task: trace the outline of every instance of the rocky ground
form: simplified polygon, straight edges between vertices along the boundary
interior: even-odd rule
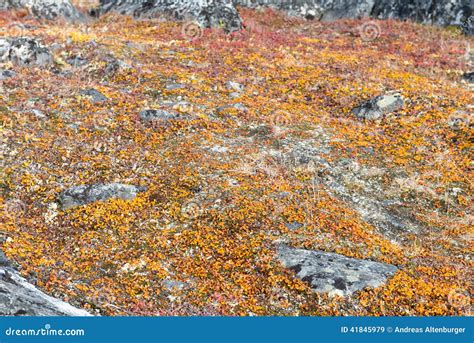
[[[9,279],[24,286],[24,278],[44,292],[94,315],[468,315],[472,304],[472,77],[472,38],[456,30],[393,20],[344,19],[328,22],[310,21],[268,9],[239,8],[242,30],[204,28],[192,21],[174,21],[169,15],[143,20],[108,11],[98,19],[74,20],[44,18],[19,8],[2,13],[0,35],[1,203],[0,247],[7,257],[0,256],[0,296],[10,293]],[[78,18],[97,5],[86,6],[79,2],[73,17]],[[24,314],[16,296],[9,301],[17,314]]]

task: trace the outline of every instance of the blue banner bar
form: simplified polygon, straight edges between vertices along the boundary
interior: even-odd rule
[[[244,342],[286,342],[290,343],[343,342],[401,342],[405,343],[412,342],[473,343],[473,317],[264,317],[95,317],[91,318],[81,317],[0,317],[0,343],[17,342],[133,342],[158,342],[163,343],[180,342],[205,343]]]

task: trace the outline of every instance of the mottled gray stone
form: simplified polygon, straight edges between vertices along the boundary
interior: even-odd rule
[[[23,8],[28,10],[30,14],[31,14],[37,18],[51,20],[55,19],[59,17],[71,21],[82,19],[82,15],[77,10],[71,3],[70,0],[0,0],[0,8],[10,9],[11,8]]]
[[[166,110],[156,109],[149,109],[145,110],[142,110],[139,114],[140,119],[141,119],[145,121],[156,121],[154,120],[162,121],[166,121],[176,119],[178,118],[178,115],[167,111]]]
[[[286,1],[276,0],[232,0],[235,5],[250,7],[266,6],[275,8],[286,11],[290,15],[304,16],[308,19],[325,20],[335,20],[343,18],[357,19],[370,17],[374,18],[385,19],[411,20],[428,24],[443,25],[456,25],[460,27],[468,34],[472,34],[474,21],[470,18],[473,14],[473,10],[472,0],[359,0],[290,0]]]
[[[241,19],[231,0],[189,0],[185,1],[179,0],[101,0],[99,8],[95,12],[101,14],[113,11],[139,17],[148,17],[162,13],[169,14],[180,20],[187,20],[191,19],[199,23],[200,27],[221,27],[230,32],[241,29],[242,25]]]
[[[14,38],[0,38],[0,62],[5,62],[9,61],[24,66],[33,64],[42,65],[52,64],[53,60],[52,56],[49,50],[34,39],[26,37],[16,37]]]
[[[86,185],[76,186],[64,191],[59,195],[58,200],[63,210],[64,209],[68,209],[74,207],[79,206],[98,201],[104,201],[112,198],[116,199],[131,200],[140,192],[146,191],[144,187],[130,185],[117,183],[110,183],[108,184],[104,184]]]
[[[0,267],[5,267],[10,265],[8,260],[3,252],[3,251],[0,250]]]
[[[4,80],[15,76],[17,74],[14,71],[10,70],[1,70],[0,73],[0,80]]]
[[[245,112],[248,111],[248,108],[244,105],[241,103],[236,103],[232,104],[220,106],[216,109],[217,113],[219,113],[231,108],[233,108],[239,111]]]
[[[380,118],[385,115],[402,109],[404,105],[404,101],[401,95],[397,93],[392,94],[380,95],[368,101],[353,109],[353,112],[358,118],[370,120],[375,120]]]
[[[303,224],[295,221],[296,222],[285,223],[285,226],[290,230],[296,230],[304,226]]]
[[[0,316],[17,316],[21,315],[32,316],[91,316],[88,312],[84,310],[76,308],[60,300],[47,295],[39,290],[29,283],[14,270],[4,266],[0,262]]]
[[[185,85],[177,83],[170,83],[172,84],[167,84],[165,87],[166,90],[172,90],[181,89],[185,88]]]
[[[474,72],[466,72],[468,73],[464,73],[462,77],[465,80],[469,83],[474,83]]]
[[[164,288],[168,291],[170,292],[175,291],[180,291],[186,288],[187,284],[184,282],[179,281],[172,279],[164,279],[161,283]]]
[[[109,99],[100,92],[94,89],[87,89],[85,90],[81,90],[80,93],[81,95],[86,96],[90,98],[92,102],[97,103],[104,102],[108,100]]]
[[[278,253],[278,257],[284,266],[294,271],[297,277],[310,284],[311,288],[318,293],[327,293],[330,295],[338,295],[345,296],[368,287],[376,288],[384,284],[389,277],[393,276],[398,269],[397,267],[389,264],[352,258],[337,254],[325,252],[291,248],[286,246],[280,246]]]
[[[245,88],[245,86],[237,82],[232,81],[228,81],[226,84],[226,85],[228,88],[237,92],[242,92]]]

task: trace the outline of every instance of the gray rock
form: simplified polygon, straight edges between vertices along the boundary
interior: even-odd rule
[[[183,1],[181,0],[137,0],[133,1],[127,0],[101,0],[99,8],[93,12],[101,14],[113,11],[123,14],[131,15],[139,17],[150,17],[160,13],[164,13],[169,14],[180,20],[188,19],[192,19],[198,22],[201,27],[223,27],[228,33],[242,28],[242,21],[236,9],[230,0],[214,0],[210,1],[194,0]]]
[[[64,191],[59,195],[58,200],[62,208],[63,209],[67,209],[98,201],[104,201],[112,198],[117,199],[131,200],[136,197],[137,193],[147,190],[143,187],[116,183],[111,183],[105,184],[86,185],[76,186]]]
[[[310,284],[311,288],[318,293],[327,293],[332,296],[333,295],[345,296],[368,287],[378,287],[384,284],[388,278],[392,276],[398,269],[397,267],[389,264],[352,258],[337,254],[311,250],[297,249],[285,246],[280,246],[278,253],[278,257],[284,266],[294,271],[297,277]]]
[[[287,1],[275,0],[232,0],[235,5],[247,7],[255,7],[262,6],[271,7],[286,11],[288,14],[306,17],[307,19],[326,20],[335,20],[343,18],[348,18],[355,19],[372,17],[382,19],[388,19],[411,20],[428,24],[443,25],[456,25],[462,28],[468,34],[472,34],[474,21],[469,19],[473,14],[472,7],[472,0],[426,0],[422,1],[416,0],[291,0]]]
[[[0,316],[5,316],[12,315],[16,316],[20,315],[35,316],[92,316],[87,311],[76,308],[60,300],[47,295],[39,290],[29,283],[14,270],[4,266],[0,262]]]
[[[80,56],[76,56],[69,58],[65,61],[69,64],[75,67],[78,67],[86,65],[88,61],[84,58]]]
[[[465,80],[469,83],[474,83],[474,72],[466,72],[468,73],[464,73],[462,77]]]
[[[104,102],[108,100],[108,98],[98,91],[94,89],[84,89],[86,90],[81,90],[80,93],[81,95],[90,97],[91,101],[95,103]]]
[[[140,119],[144,120],[145,121],[166,121],[176,119],[178,119],[178,115],[167,111],[166,110],[156,109],[148,109],[146,110],[142,110],[139,114]]]
[[[225,110],[233,108],[239,111],[245,112],[248,111],[248,108],[244,105],[241,103],[235,103],[233,104],[232,104],[220,106],[216,109],[217,113],[220,113],[225,111]]]
[[[10,265],[9,261],[8,260],[3,252],[3,251],[0,250],[0,267],[6,267]]]
[[[9,78],[13,77],[17,74],[13,71],[9,70],[1,70],[0,73],[0,80],[5,80]]]
[[[40,65],[52,64],[53,60],[52,56],[48,49],[34,39],[26,37],[16,37],[14,38],[0,38],[0,62],[5,62],[10,61],[16,64],[23,66],[35,64]]]
[[[172,84],[167,84],[165,87],[166,90],[172,90],[181,89],[185,88],[185,85],[177,83],[170,83]]]
[[[168,292],[179,291],[183,290],[188,285],[184,282],[179,281],[172,279],[164,279],[161,283],[162,285]]]
[[[20,8],[27,9],[29,13],[37,18],[51,20],[58,18],[63,18],[70,21],[74,21],[82,19],[82,15],[77,10],[71,3],[70,0],[2,0],[3,6],[0,3],[0,8],[9,9],[16,9]]]
[[[226,85],[228,88],[237,92],[242,92],[245,88],[245,86],[237,82],[232,81],[228,81],[226,84]]]
[[[375,120],[380,118],[385,115],[402,109],[404,105],[404,101],[401,95],[397,93],[392,94],[380,95],[368,101],[353,109],[353,112],[358,118],[370,120]]]
[[[296,222],[285,223],[285,226],[290,230],[296,230],[304,226],[303,224],[295,221]]]

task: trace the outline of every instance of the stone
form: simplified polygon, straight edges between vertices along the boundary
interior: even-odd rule
[[[346,296],[368,287],[376,288],[384,284],[388,278],[394,275],[398,268],[394,265],[366,260],[351,258],[342,255],[320,251],[297,249],[283,245],[279,248],[278,255],[279,259],[285,267],[294,271],[297,277],[303,281],[308,283],[315,292],[322,293],[327,293],[331,296],[337,295],[342,296]]]
[[[168,14],[173,16],[179,20],[187,20],[191,19],[195,21],[202,27],[222,27],[227,33],[242,29],[242,21],[231,0],[215,0],[211,1],[193,0],[184,1],[180,0],[137,0],[133,1],[125,0],[101,0],[99,8],[93,11],[94,13],[103,14],[113,11],[118,13],[140,17],[151,17],[160,14]]]
[[[181,89],[185,88],[185,85],[177,83],[170,83],[172,84],[167,84],[165,87],[166,90],[174,90]]]
[[[474,72],[467,72],[462,75],[462,78],[469,83],[474,83]]]
[[[80,56],[74,56],[72,57],[67,59],[66,62],[72,66],[77,67],[78,67],[86,65],[88,61],[84,58]]]
[[[216,112],[218,113],[222,113],[230,109],[235,109],[241,112],[247,112],[248,110],[248,108],[244,105],[241,103],[235,103],[233,104],[225,105],[217,107]]]
[[[14,270],[4,266],[0,262],[0,316],[17,316],[21,315],[30,316],[92,316],[87,311],[76,308],[58,299],[52,297],[42,292],[29,283]]]
[[[472,34],[474,22],[468,18],[473,16],[472,5],[472,0],[427,0],[423,1],[407,0],[292,0],[288,1],[274,0],[233,0],[234,4],[243,7],[261,7],[259,6],[271,7],[285,11],[290,15],[325,21],[334,20],[345,18],[354,19],[368,18],[387,19],[410,20],[428,24],[443,25],[455,25],[462,28],[466,34]]]
[[[83,17],[77,9],[72,4],[70,0],[2,0],[4,2],[3,7],[7,9],[26,9],[33,16],[40,19],[53,20],[58,18],[62,18],[71,21],[81,20]]]
[[[16,37],[14,38],[0,38],[0,62],[6,62],[10,61],[21,66],[25,66],[34,64],[39,65],[45,65],[50,64],[54,61],[49,50],[35,39],[26,37]]]
[[[391,94],[381,95],[374,98],[368,101],[353,109],[353,113],[359,118],[369,120],[375,120],[380,118],[387,114],[397,111],[403,108],[404,104],[404,101],[401,95],[397,93],[393,93]]]
[[[180,291],[186,288],[187,286],[188,285],[184,282],[179,281],[172,279],[167,278],[167,279],[162,280],[161,284],[168,292],[179,291]]]
[[[116,183],[110,183],[106,184],[100,184],[76,186],[66,190],[61,193],[57,199],[63,210],[79,206],[98,201],[104,201],[110,199],[116,199],[131,200],[135,198],[138,193],[146,190],[144,187],[124,184]]]
[[[87,90],[82,90],[81,89],[80,94],[84,96],[90,97],[91,101],[95,103],[104,102],[108,100],[109,99],[100,92],[94,89],[85,89]]]
[[[226,86],[230,89],[235,91],[236,92],[242,92],[245,88],[245,86],[237,82],[232,81],[228,81],[226,84]]]
[[[10,70],[1,70],[0,73],[0,80],[5,80],[9,78],[13,77],[17,74],[14,71]]]
[[[156,109],[145,109],[147,110],[142,110],[139,114],[140,119],[144,120],[145,121],[154,121],[156,120],[161,121],[166,121],[171,120],[178,119],[178,115],[167,111],[166,110]]]
[[[303,224],[295,221],[294,222],[286,223],[285,224],[286,227],[290,230],[296,230],[304,226]]]
[[[7,258],[3,252],[3,251],[0,250],[0,267],[6,267],[10,265],[10,264]]]

